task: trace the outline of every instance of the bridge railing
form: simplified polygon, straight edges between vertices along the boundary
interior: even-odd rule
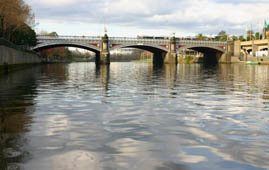
[[[169,40],[157,39],[152,39],[138,38],[122,37],[110,37],[109,40],[112,41],[122,43],[120,42],[125,43],[144,43],[159,44],[168,44],[169,42]]]
[[[113,41],[117,43],[134,43],[138,44],[139,43],[144,44],[142,43],[161,44],[169,44],[170,39],[165,39],[147,38],[127,37],[109,37],[109,40],[113,42]],[[37,38],[39,40],[52,40],[56,41],[59,40],[78,41],[100,41],[102,37],[100,36],[48,36],[38,35]],[[191,44],[198,45],[196,44],[207,45],[211,45],[226,46],[227,44],[228,43],[224,42],[209,40],[205,41],[201,40],[193,40],[177,39],[177,44]]]
[[[38,34],[37,39],[53,40],[101,40],[101,37],[99,36],[45,36],[39,35]]]
[[[128,43],[128,42],[133,43],[131,42],[142,43],[165,44],[169,43],[169,40],[155,39],[136,38],[124,37],[109,37],[110,42],[111,41]],[[85,41],[89,40],[94,41],[100,41],[102,37],[98,36],[38,36],[37,39],[40,40],[74,40]]]
[[[201,44],[206,45],[204,44],[213,45],[223,45],[223,46],[227,45],[227,42],[217,41],[210,40],[206,41],[202,40],[178,40],[177,43],[184,44]]]

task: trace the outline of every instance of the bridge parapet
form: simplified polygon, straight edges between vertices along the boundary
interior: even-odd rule
[[[124,45],[124,44],[128,45],[133,44],[133,45],[137,45],[141,44],[141,45],[145,44],[160,45],[164,45],[168,46],[171,40],[167,39],[152,39],[131,37],[109,37],[109,44],[117,44]],[[39,43],[44,43],[49,41],[52,42],[52,41],[57,42],[63,41],[72,42],[81,42],[94,43],[98,43],[98,45],[101,41],[102,37],[98,36],[38,36],[37,38]],[[176,44],[182,46],[187,46],[185,45],[191,46],[200,45],[220,47],[221,46],[225,47],[227,46],[227,42],[213,41],[209,41],[189,40],[185,40],[177,39]]]
[[[80,40],[101,40],[102,37],[98,36],[45,36],[39,35],[38,34],[37,39],[48,39],[52,40],[63,39]]]
[[[226,46],[227,44],[227,42],[217,41],[208,41],[192,40],[178,40],[177,42],[178,44],[187,45],[196,45],[194,44],[204,45],[219,46]]]
[[[151,39],[141,38],[137,38],[121,37],[110,37],[110,42],[115,43],[122,43],[135,44],[139,43],[152,44],[160,45],[161,44],[169,44],[169,40],[165,39]]]
[[[97,37],[93,37],[75,36],[59,36],[55,37],[51,36],[37,36],[37,46],[34,47],[33,50],[45,48],[44,47],[58,46],[62,45],[67,46],[81,47],[83,48],[90,49],[95,52],[99,52],[100,50],[100,46],[101,38]]]
[[[55,37],[49,36],[38,36],[37,38],[38,42],[44,43],[45,42],[57,42],[61,41],[60,42],[64,41],[69,42],[84,42],[95,43],[99,43],[101,41],[101,37],[91,37],[87,36],[89,37],[79,36],[59,36]]]
[[[185,49],[191,49],[196,47],[199,48],[197,47],[204,48],[209,48],[214,49],[220,51],[224,53],[226,51],[227,47],[227,42],[215,41],[207,41],[191,40],[179,40],[178,42],[177,40],[178,50]]]

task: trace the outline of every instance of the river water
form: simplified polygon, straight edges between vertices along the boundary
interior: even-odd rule
[[[156,68],[149,64],[141,63],[112,63],[110,68],[104,66],[97,69],[93,63],[72,63],[37,66],[0,77],[0,170],[142,170],[264,170],[269,168],[269,66],[233,65],[221,65],[211,68],[201,65],[178,65],[177,67],[167,66]]]

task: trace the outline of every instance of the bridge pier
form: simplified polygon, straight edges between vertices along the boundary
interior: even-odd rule
[[[236,40],[235,42],[234,40],[234,57],[237,57],[239,60],[241,53],[241,41],[240,40]]]
[[[100,52],[96,53],[95,63],[97,66],[100,65]]]
[[[253,39],[252,46],[252,56],[255,57],[256,57],[256,52],[259,51],[258,47],[259,46],[254,44],[254,40]]]
[[[107,34],[105,34],[103,38],[102,36],[101,49],[99,60],[96,64],[105,65],[109,65],[110,63],[110,59],[109,44],[109,39]]]
[[[233,41],[229,41],[227,42],[226,57],[226,64],[231,64],[232,60],[232,56],[234,56],[234,42]]]
[[[164,60],[166,56],[166,53],[162,52],[156,52],[158,53],[154,53],[153,56],[153,65],[156,66],[162,66],[164,64]]]
[[[178,63],[176,49],[176,39],[174,36],[170,38],[169,49],[169,50],[165,57],[164,62],[166,64],[176,64]]]

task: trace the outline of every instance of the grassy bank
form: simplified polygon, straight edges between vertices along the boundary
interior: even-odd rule
[[[193,56],[186,56],[183,60],[183,57],[181,56],[178,57],[178,62],[181,64],[193,64],[195,61],[195,57]]]
[[[134,60],[131,62],[144,63],[152,63],[154,61],[151,59],[144,59],[142,60]]]

